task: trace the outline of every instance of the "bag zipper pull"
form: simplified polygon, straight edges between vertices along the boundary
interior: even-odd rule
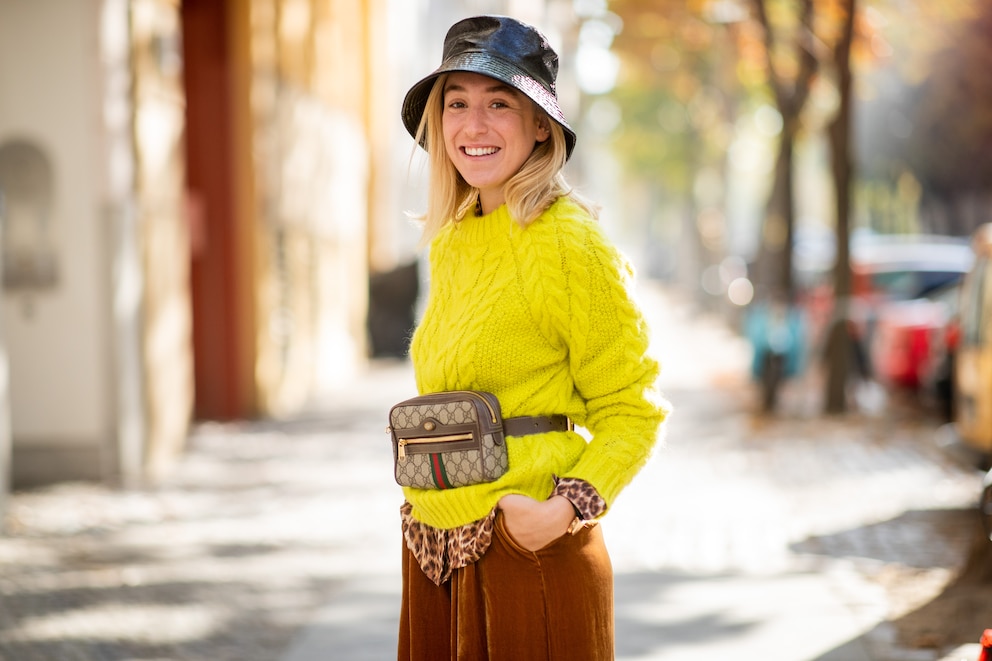
[[[406,458],[406,448],[405,450],[407,444],[405,439],[397,441],[397,455],[398,459],[402,460]]]

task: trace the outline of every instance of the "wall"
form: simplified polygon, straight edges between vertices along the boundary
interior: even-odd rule
[[[254,222],[257,232],[257,379],[261,411],[271,415],[287,414],[318,402],[347,385],[366,362],[365,318],[367,303],[367,229],[373,164],[368,140],[376,125],[369,112],[369,91],[379,73],[371,68],[369,47],[384,21],[383,3],[376,1],[358,3],[342,0],[269,0],[251,3],[251,68],[255,203]]]
[[[54,172],[54,195],[48,234],[57,260],[57,281],[52,288],[33,292],[3,290],[3,329],[10,361],[10,392],[15,469],[19,477],[30,480],[37,470],[51,469],[45,457],[54,449],[64,450],[63,458],[79,475],[100,475],[106,441],[115,435],[111,384],[108,300],[109,259],[99,197],[101,163],[97,158],[101,129],[98,48],[98,7],[95,1],[17,0],[4,2],[0,24],[0,143],[16,137],[36,141],[49,156]]]

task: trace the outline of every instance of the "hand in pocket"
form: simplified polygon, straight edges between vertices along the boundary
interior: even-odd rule
[[[527,550],[536,551],[546,546],[564,534],[575,516],[574,509],[570,501],[560,496],[555,496],[542,502],[520,494],[510,494],[500,498],[499,507],[502,512],[507,530],[516,542]]]

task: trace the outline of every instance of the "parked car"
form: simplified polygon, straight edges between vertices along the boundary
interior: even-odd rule
[[[953,382],[957,359],[957,353],[960,342],[960,305],[962,281],[952,285],[938,295],[947,306],[949,311],[949,317],[942,330],[931,343],[927,358],[920,377],[920,394],[927,401],[933,404],[944,421],[952,421],[954,412]]]
[[[953,428],[962,445],[973,453],[977,464],[987,468],[992,458],[992,223],[979,228],[973,235],[972,246],[976,257],[973,266],[962,282],[958,320],[960,334],[956,354],[953,384],[954,409]]]
[[[924,296],[907,300],[892,300],[880,304],[877,311],[869,352],[872,370],[877,381],[887,386],[916,390],[925,388],[938,397],[943,393],[942,400],[947,398],[947,386],[939,382],[942,370],[949,369],[945,363],[950,359],[954,334],[953,327],[956,315],[961,280],[955,280],[930,291]]]
[[[948,237],[920,236],[875,236],[853,243],[851,256],[852,280],[851,317],[860,348],[868,358],[872,378],[888,387],[920,388],[935,356],[941,354],[954,313],[957,286],[974,263],[974,253],[967,240]]]

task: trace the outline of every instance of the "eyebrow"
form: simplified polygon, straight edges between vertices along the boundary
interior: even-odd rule
[[[486,93],[497,93],[501,92],[513,94],[521,94],[518,90],[511,86],[504,83],[496,83],[484,89]],[[452,91],[463,92],[467,91],[465,87],[456,83],[445,85],[443,93],[446,94]]]

